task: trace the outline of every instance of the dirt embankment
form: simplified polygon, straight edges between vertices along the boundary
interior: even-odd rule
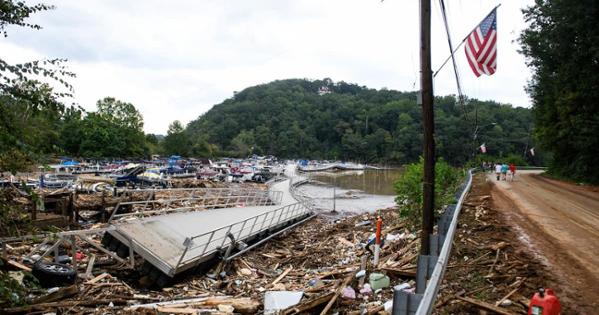
[[[497,181],[491,176],[480,174],[475,177],[473,189],[468,197],[461,215],[452,255],[436,313],[444,314],[455,313],[478,313],[481,307],[465,300],[472,299],[494,306],[505,297],[510,301],[499,307],[514,314],[525,313],[529,299],[538,287],[549,287],[554,289],[562,304],[564,314],[592,314],[596,312],[599,300],[599,290],[596,286],[598,274],[597,269],[592,267],[597,257],[593,248],[599,245],[596,234],[599,227],[595,222],[599,206],[594,205],[598,200],[596,190],[554,181],[535,174],[523,172],[517,175],[515,182]]]

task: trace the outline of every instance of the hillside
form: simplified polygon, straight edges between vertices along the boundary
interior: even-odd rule
[[[416,104],[416,92],[401,92],[387,89],[377,90],[343,82],[334,82],[329,79],[320,80],[288,79],[251,87],[237,93],[188,124],[185,131],[192,143],[189,155],[200,154],[208,147],[217,146],[221,153],[242,156],[252,153],[269,154],[289,158],[313,158],[336,159],[399,164],[416,160],[421,153],[422,132],[420,107]],[[513,153],[521,156],[527,144],[532,119],[530,110],[488,101],[470,100],[467,110],[459,106],[454,96],[436,97],[435,108],[437,151],[444,158],[454,164],[464,163],[473,153],[475,145],[473,139],[474,106],[478,106],[478,122],[481,129],[475,146],[485,142],[491,155],[503,156]]]

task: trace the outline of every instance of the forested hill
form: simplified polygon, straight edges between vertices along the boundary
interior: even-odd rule
[[[217,146],[226,153],[241,156],[253,153],[295,158],[299,157],[349,160],[385,163],[404,163],[417,160],[421,153],[422,128],[420,107],[416,103],[416,92],[402,92],[384,89],[378,90],[342,82],[335,83],[329,79],[319,80],[288,79],[251,87],[239,92],[188,124],[185,132],[193,144],[190,148],[197,152],[186,152],[191,155],[201,155],[203,148]],[[515,108],[510,105],[470,100],[466,109],[457,104],[454,96],[436,97],[435,103],[437,152],[445,159],[455,164],[463,164],[472,154],[475,147],[485,142],[490,154],[498,156],[513,154],[522,156],[528,141],[532,117],[529,109]],[[481,128],[476,143],[473,139],[474,106],[478,104],[478,121]]]

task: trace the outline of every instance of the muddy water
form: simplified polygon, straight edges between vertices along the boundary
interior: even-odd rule
[[[331,173],[305,173],[301,175],[311,178],[315,183],[301,186],[298,190],[302,193],[313,199],[315,206],[323,211],[329,211],[334,209],[343,214],[351,214],[376,211],[376,210],[395,206],[394,197],[393,182],[398,179],[401,174],[401,170],[382,170],[380,171],[368,170],[366,171],[354,171]]]
[[[360,190],[366,193],[376,195],[395,195],[393,188],[393,184],[400,176],[401,172],[398,168],[391,170],[376,170],[354,171],[331,173],[318,173],[308,174],[308,177],[312,179],[334,185],[340,188],[354,190]]]

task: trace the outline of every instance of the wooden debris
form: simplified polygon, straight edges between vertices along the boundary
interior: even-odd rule
[[[514,315],[514,313],[512,313],[496,306],[482,301],[466,297],[462,297],[458,296],[457,298],[463,301],[470,303],[479,307],[486,310],[494,312],[501,315]]]
[[[303,225],[286,233],[287,237],[283,236],[230,261],[223,269],[225,275],[221,277],[215,268],[206,272],[209,276],[191,275],[160,291],[140,291],[127,285],[140,273],[149,278],[140,268],[135,272],[128,271],[130,259],[116,258],[114,252],[107,253],[99,249],[102,235],[90,235],[59,245],[66,249],[70,257],[74,248],[87,256],[79,258],[78,275],[85,280],[77,286],[59,290],[52,295],[40,297],[41,291],[32,294],[38,298],[33,305],[8,310],[16,312],[53,312],[66,307],[69,313],[112,312],[153,312],[179,314],[224,314],[232,312],[246,314],[256,314],[261,307],[265,292],[273,289],[305,292],[299,304],[281,312],[285,314],[318,313],[323,310],[327,313],[340,312],[344,313],[359,310],[364,302],[363,295],[356,299],[339,301],[341,292],[345,286],[350,285],[358,291],[358,281],[354,273],[363,268],[368,273],[375,272],[368,266],[368,255],[362,246],[370,236],[372,226],[355,227],[355,223],[367,220],[374,222],[375,214],[362,214],[351,218],[344,218],[334,223],[324,219],[316,219],[313,224]],[[391,277],[392,283],[404,282],[413,275],[411,267],[418,253],[418,241],[406,230],[394,230],[405,225],[397,216],[396,210],[382,210],[382,216],[389,222],[400,222],[387,229],[389,233],[407,235],[386,244],[382,251],[386,258],[381,261],[388,270],[380,269]],[[42,243],[14,242],[7,246],[7,257],[15,262],[25,255],[42,254],[47,251],[51,257],[56,251]],[[392,290],[384,290],[375,296],[370,294],[367,313],[378,312],[379,304],[392,298]],[[89,228],[102,228],[104,225],[94,225]],[[21,267],[29,268],[24,262]],[[168,301],[176,296],[177,300]],[[367,275],[361,281],[369,279]],[[112,301],[114,306],[108,306]]]
[[[354,274],[352,274],[348,276],[338,288],[333,296],[325,307],[319,315],[323,315],[327,314],[342,291],[354,277]]]
[[[355,244],[342,237],[338,237],[337,239],[343,244],[350,247],[354,247],[355,245]]]
[[[288,268],[271,283],[271,285],[275,285],[276,284],[280,281],[292,270],[293,270],[293,266],[291,266]]]
[[[295,314],[307,312],[328,301],[335,295],[335,292],[329,292],[315,298],[307,300],[297,305],[291,307],[282,311],[281,314],[284,315],[291,314]]]
[[[79,292],[79,289],[77,285],[70,285],[72,286],[64,287],[60,288],[58,291],[42,296],[34,300],[33,300],[31,304],[38,304],[43,303],[52,302],[73,296]]]
[[[404,269],[389,267],[382,267],[380,269],[390,273],[409,278],[415,278],[416,276],[416,269]]]
[[[498,301],[494,304],[497,306],[498,306],[504,301],[517,292],[520,287],[520,285],[524,282],[524,278],[523,280],[519,281],[515,288]]]
[[[31,272],[32,270],[32,269],[20,263],[13,260],[9,260],[6,262],[10,265],[20,269],[24,271]]]
[[[93,284],[107,277],[110,277],[110,274],[106,273],[103,273],[84,283],[87,284]]]

